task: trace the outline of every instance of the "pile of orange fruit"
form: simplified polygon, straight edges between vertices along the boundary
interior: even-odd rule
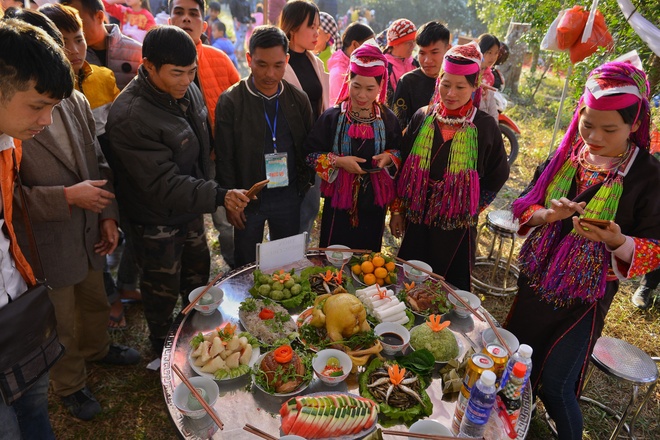
[[[385,256],[380,253],[368,253],[352,259],[351,265],[351,269],[354,274],[359,277],[360,281],[369,286],[375,284],[381,286],[396,283],[397,279],[395,262],[390,258]]]

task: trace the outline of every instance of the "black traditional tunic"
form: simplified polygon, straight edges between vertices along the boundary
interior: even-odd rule
[[[518,281],[519,291],[509,314],[505,327],[516,335],[521,343],[529,344],[534,350],[532,359],[533,363],[532,375],[530,380],[534,390],[538,388],[545,361],[557,343],[572,327],[583,319],[589,319],[592,323],[588,350],[583,363],[582,373],[584,373],[590,355],[597,340],[601,334],[606,316],[619,285],[618,280],[608,281],[604,298],[590,304],[577,300],[571,305],[559,307],[542,300],[525,276],[521,276]],[[648,248],[654,244],[647,239],[660,239],[660,198],[657,191],[660,186],[660,163],[645,151],[640,149],[623,180],[623,191],[614,221],[620,226],[623,234],[632,237],[635,241],[635,250],[633,260],[629,266],[613,257],[613,267],[620,278],[629,278],[643,274],[656,268],[659,264],[657,243],[653,252]],[[568,198],[576,202],[589,202],[602,184],[596,184],[577,194],[577,176],[568,194]],[[561,237],[567,236],[573,227],[570,217],[562,222]],[[530,190],[540,175],[546,163],[538,169],[534,178],[528,189]],[[576,386],[576,393],[581,392],[582,374]],[[655,253],[651,259],[650,253]]]
[[[421,67],[414,70],[403,75],[399,81],[392,102],[392,109],[398,118],[402,129],[405,129],[413,116],[417,110],[429,104],[436,87],[436,79],[428,76],[422,72]]]
[[[470,291],[470,273],[474,263],[476,246],[476,227],[446,230],[441,227],[431,227],[422,223],[418,224],[407,222],[403,241],[398,256],[406,260],[413,259],[421,260],[431,265],[434,272],[445,277],[448,282],[461,289]],[[479,176],[482,210],[491,201],[507,180],[509,173],[506,153],[504,149],[501,133],[495,120],[484,112],[478,111],[473,121],[478,131],[478,152],[477,171]],[[436,119],[430,166],[430,180],[439,181],[443,179],[449,156],[451,141],[444,141],[438,121]],[[402,161],[405,161],[411,150],[416,136],[426,116],[426,106],[416,112],[411,121],[402,143]],[[427,210],[430,197],[427,197]]]
[[[385,218],[386,208],[376,205],[374,197],[374,189],[371,183],[369,174],[355,177],[360,179],[359,193],[357,200],[357,214],[359,222],[356,227],[352,226],[348,210],[335,209],[331,206],[332,202],[332,197],[325,197],[323,210],[319,245],[323,247],[333,244],[341,244],[354,248],[369,249],[373,251],[380,251]],[[323,113],[314,126],[305,143],[305,150],[308,154],[313,153],[327,153],[332,152],[337,130],[337,126],[341,111],[338,105]],[[385,129],[385,141],[384,150],[398,150],[401,140],[401,130],[396,116],[387,108],[381,105],[381,114]],[[375,154],[375,139],[359,139],[351,138],[351,155],[366,159],[366,164],[371,167],[372,158]],[[312,168],[318,169],[317,163],[311,163]]]

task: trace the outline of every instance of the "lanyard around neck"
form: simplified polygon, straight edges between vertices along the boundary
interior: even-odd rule
[[[272,136],[272,138],[274,153],[277,153],[276,139],[277,127],[277,122],[279,106],[279,97],[276,98],[275,114],[271,123],[266,107],[265,100],[264,103],[264,115],[266,119],[267,124]]]

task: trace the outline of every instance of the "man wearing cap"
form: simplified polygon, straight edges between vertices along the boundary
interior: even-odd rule
[[[384,52],[388,62],[387,103],[391,109],[394,94],[399,80],[404,74],[413,70],[420,66],[412,56],[413,51],[415,47],[415,40],[417,28],[410,20],[401,18],[392,22],[387,32],[387,47]]]

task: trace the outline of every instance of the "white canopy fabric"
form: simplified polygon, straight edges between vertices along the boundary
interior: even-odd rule
[[[628,22],[635,31],[640,37],[651,49],[657,56],[660,56],[660,29],[647,20],[637,11],[630,0],[617,0],[617,2]]]

